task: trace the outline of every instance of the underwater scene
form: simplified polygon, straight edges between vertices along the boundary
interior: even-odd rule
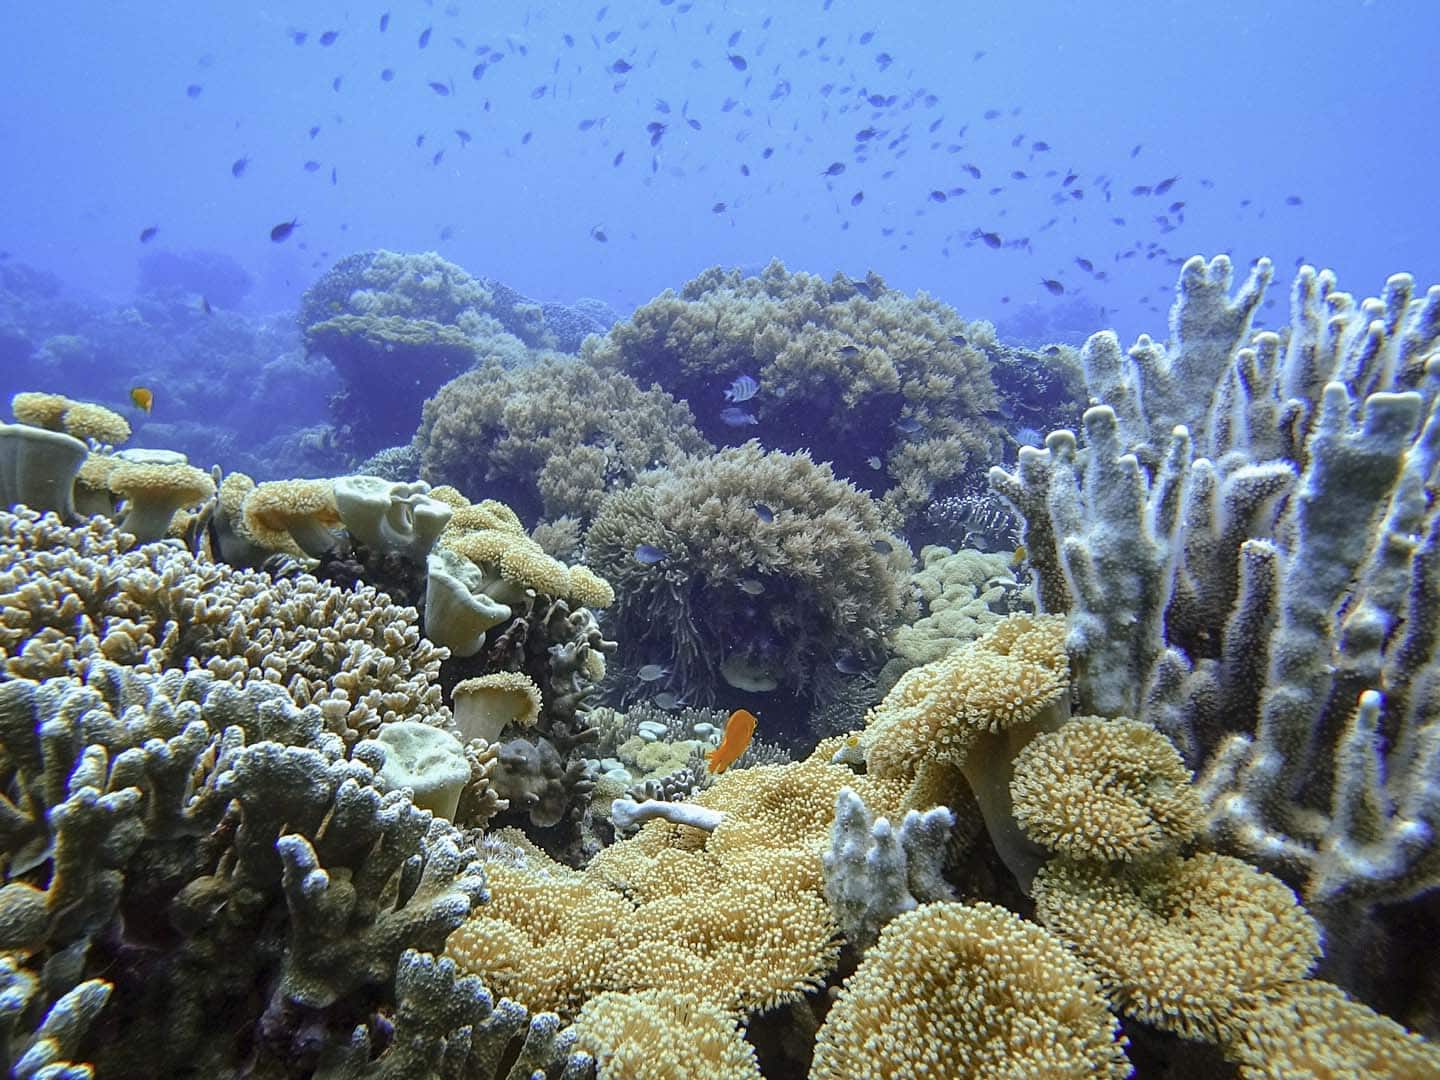
[[[1031,0],[1027,3],[695,0],[297,0],[289,5],[57,0],[6,8],[0,42],[0,1061],[18,1080],[1440,1080],[1440,105],[1434,0]]]

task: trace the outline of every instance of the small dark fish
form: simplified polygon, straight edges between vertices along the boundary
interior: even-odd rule
[[[652,700],[656,706],[667,711],[672,711],[678,709],[684,703],[681,695],[671,691],[664,691],[654,696]]]
[[[1136,144],[1130,152],[1129,156],[1132,160],[1141,152],[1143,144]]]
[[[947,201],[947,196],[945,192],[937,189],[930,192],[929,197],[932,202],[943,203]]]
[[[442,148],[432,156],[432,166],[437,166],[443,158],[445,152]]]
[[[608,242],[608,236],[601,227],[597,225],[590,230],[590,235],[598,242],[604,243]]]
[[[202,295],[200,298],[200,307],[203,313],[208,316],[213,314],[213,310],[212,306],[206,297]]]
[[[657,681],[670,673],[662,664],[650,663],[639,668],[636,673],[637,678],[644,682],[652,682]]]
[[[1028,179],[1028,174],[1021,170],[1013,170],[1010,175],[1013,180],[1023,180]]]
[[[1076,257],[1074,261],[1081,269],[1087,273],[1093,273],[1094,267],[1091,261],[1082,257]]]
[[[238,178],[243,176],[248,166],[250,159],[246,156],[238,159],[232,163],[231,170],[233,177]]]
[[[1301,197],[1297,195],[1290,195],[1285,198],[1285,204],[1289,206],[1298,206],[1302,205],[1303,201]]]
[[[432,28],[428,27],[420,33],[418,40],[418,48],[423,49],[428,46],[432,32]]]
[[[985,50],[977,50],[972,56],[972,63],[980,60],[987,54]]]
[[[319,44],[323,47],[328,47],[334,44],[338,38],[340,32],[331,30],[322,33],[319,39]]]
[[[733,380],[732,384],[724,393],[725,400],[735,403],[743,402],[751,399],[758,393],[759,385],[755,379],[747,374],[742,374]]]
[[[330,173],[330,181],[333,186],[337,185],[338,179],[337,168],[332,166]]]
[[[612,167],[618,167],[622,162],[626,153],[622,150],[616,154],[612,161]]]
[[[701,130],[702,126],[701,122],[695,118],[691,117],[687,117],[686,120],[687,125],[694,130]]]
[[[759,579],[747,577],[739,580],[737,584],[740,590],[750,596],[757,596],[762,595],[766,591],[763,583]]]
[[[533,136],[533,131],[526,131],[522,136],[520,141],[522,145],[528,144],[531,140]]]
[[[472,138],[471,134],[467,131],[463,129],[455,129],[455,133],[461,143],[462,147],[466,146],[471,142]]]
[[[1033,141],[1031,149],[1036,152],[1045,152],[1050,150],[1049,144],[1043,141]]]
[[[883,52],[875,56],[875,62],[881,71],[886,70],[893,62],[893,58],[887,52]]]
[[[303,165],[304,170],[312,173],[319,170],[322,167],[318,161],[308,160]]]
[[[669,553],[649,544],[638,544],[633,551],[633,557],[636,562],[645,565],[654,565],[669,558]]]
[[[416,135],[415,144],[416,148],[422,147],[426,137],[424,133]]]
[[[480,80],[484,75],[486,68],[486,64],[482,62],[483,63],[477,63],[472,69],[472,80]]]
[[[1053,295],[1059,296],[1064,294],[1065,290],[1063,284],[1057,280],[1046,278],[1039,282]]]
[[[297,219],[293,219],[289,222],[278,224],[270,230],[270,238],[272,242],[277,243],[283,242],[290,237],[294,230],[300,224]]]
[[[738,71],[745,71],[748,67],[748,63],[744,57],[737,54],[729,54],[727,58],[732,67]]]
[[[853,654],[849,653],[838,654],[833,662],[835,669],[845,675],[857,675],[864,674],[867,669],[865,664]]]
[[[864,196],[864,191],[858,191],[851,197],[850,204],[852,206],[858,206],[863,202]]]
[[[724,201],[715,203],[712,207],[712,213],[717,214],[724,214],[728,208],[726,203]]]
[[[872,550],[879,554],[886,555],[891,554],[894,550],[893,544],[883,539],[877,539],[871,543]]]
[[[950,335],[951,343],[962,348],[968,344],[967,338],[963,334]]]
[[[774,512],[767,504],[758,502],[752,505],[757,516],[762,523],[769,524],[773,523],[774,519]]]
[[[913,416],[902,416],[895,421],[894,425],[897,429],[906,434],[913,434],[921,430],[922,426],[920,422]]]
[[[979,237],[985,244],[993,249],[997,249],[1001,247],[1003,242],[1001,237],[997,233],[991,232],[980,232]]]
[[[981,179],[982,175],[981,170],[976,166],[972,164],[966,164],[961,167],[975,179]]]
[[[623,59],[618,59],[610,65],[609,69],[613,74],[622,75],[631,71],[633,66],[628,62]]]
[[[871,30],[862,33],[859,38],[859,44],[866,45],[872,41],[875,35],[875,31]]]
[[[304,31],[291,31],[290,35],[295,46],[303,46],[308,38],[308,33]]]
[[[393,70],[394,69],[386,68],[381,71],[380,76],[383,82],[389,82],[393,80],[395,74]]]
[[[186,96],[192,99],[198,98],[203,91],[203,87],[199,84],[191,84],[186,87]]]
[[[740,427],[752,425],[758,425],[759,421],[756,417],[744,410],[732,406],[720,411],[718,415],[721,421],[729,427]]]
[[[158,233],[158,226],[150,226],[143,229],[139,235],[139,241],[143,244],[149,243]]]
[[[989,120],[998,119],[1001,115],[1001,111],[996,109],[985,110],[983,115],[984,119]]]
[[[821,175],[831,177],[840,175],[844,173],[846,169],[846,164],[837,161],[832,163],[823,171]]]
[[[1153,189],[1153,193],[1157,195],[1163,195],[1169,191],[1180,178],[1176,176],[1167,178],[1156,184]]]
[[[450,88],[446,83],[435,81],[430,81],[427,85],[438,95],[444,97],[450,96],[451,92]]]
[[[859,347],[853,344],[847,344],[840,347],[838,351],[839,355],[847,359],[851,359],[859,355],[861,351]]]
[[[742,35],[740,29],[732,32],[727,40],[727,47],[732,48],[738,43]]]
[[[342,76],[336,76],[332,81],[332,90],[335,92],[339,92],[342,84]]]

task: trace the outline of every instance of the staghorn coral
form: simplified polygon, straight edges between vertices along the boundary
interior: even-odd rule
[[[1246,336],[1273,269],[1262,259],[1232,298],[1230,261],[1190,259],[1181,270],[1168,345],[1142,337],[1126,355],[1112,333],[1094,335],[1083,350],[1087,387],[1098,404],[1084,414],[1085,450],[1068,430],[1050,433],[1044,450],[1023,449],[1014,473],[992,470],[991,481],[1021,512],[1041,610],[1068,613],[1079,704],[1086,712],[1151,721],[1171,738],[1200,773],[1210,843],[1260,863],[1295,884],[1332,931],[1330,964],[1344,970],[1359,912],[1379,902],[1404,902],[1440,884],[1440,790],[1428,781],[1440,761],[1435,702],[1440,520],[1427,489],[1440,458],[1440,286],[1420,296],[1408,275],[1391,277],[1381,298],[1359,302],[1336,289],[1333,275],[1304,266],[1294,282],[1289,331]]]
[[[150,672],[197,666],[238,685],[261,679],[284,687],[298,703],[317,703],[331,728],[352,743],[388,719],[445,718],[437,679],[444,652],[421,638],[413,609],[398,607],[369,587],[347,592],[304,575],[275,581],[263,574],[200,561],[172,542],[135,546],[133,539],[100,517],[74,529],[28,511],[17,515],[0,512],[0,660],[11,677],[43,678],[67,673],[82,676],[102,658]]]
[[[636,485],[606,499],[587,536],[587,557],[614,583],[619,598],[611,613],[627,665],[662,662],[672,671],[670,685],[683,688],[689,700],[709,705],[732,687],[766,685],[808,700],[815,694],[815,668],[828,668],[843,655],[868,655],[908,606],[905,575],[911,561],[902,541],[886,530],[881,506],[805,454],[766,453],[754,442],[644,476]],[[652,566],[637,561],[634,552],[642,543],[658,547],[667,557]]]
[[[422,476],[434,484],[451,484],[471,495],[483,490],[515,506],[526,520],[570,515],[588,522],[608,491],[631,482],[642,471],[709,448],[695,428],[689,409],[658,388],[647,389],[621,373],[600,370],[588,363],[547,358],[536,364],[508,372],[495,361],[444,384],[427,403],[415,440]]]
[[[925,904],[891,921],[845,986],[818,1034],[810,1080],[849,1080],[853,1077],[938,1080],[964,1076],[987,1080],[1033,1077],[1062,1078],[1125,1077],[1131,1074],[1116,1020],[1108,1013],[1097,982],[1054,936],[996,905],[941,903]]]

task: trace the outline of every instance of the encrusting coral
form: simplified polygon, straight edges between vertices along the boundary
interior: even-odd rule
[[[423,420],[415,437],[423,477],[432,483],[453,485],[472,496],[482,491],[512,504],[526,520],[572,516],[588,522],[609,490],[631,483],[642,471],[710,448],[695,428],[689,409],[658,388],[646,389],[625,375],[572,360],[549,359],[510,372],[493,362],[444,384],[425,404]]]
[[[981,416],[996,405],[987,356],[977,344],[981,335],[947,306],[921,293],[912,298],[887,288],[875,274],[857,282],[840,273],[830,280],[786,269],[776,260],[757,275],[717,268],[707,270],[675,293],[667,290],[601,338],[588,340],[581,355],[627,373],[642,384],[656,383],[696,409],[701,432],[718,443],[732,442],[753,423],[764,428],[767,445],[784,450],[807,449],[856,482],[879,475],[866,458],[885,457],[893,487],[887,498],[908,515],[924,507],[938,485],[955,482],[994,453],[993,434]],[[743,375],[758,382],[757,394],[726,409],[726,386]]]

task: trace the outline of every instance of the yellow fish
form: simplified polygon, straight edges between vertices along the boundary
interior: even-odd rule
[[[154,397],[153,390],[143,386],[136,386],[130,390],[129,395],[133,404],[148,415],[152,412]]]
[[[746,709],[736,709],[728,718],[720,744],[707,753],[707,770],[714,775],[723,772],[739,758],[749,746],[757,724],[757,718]]]

